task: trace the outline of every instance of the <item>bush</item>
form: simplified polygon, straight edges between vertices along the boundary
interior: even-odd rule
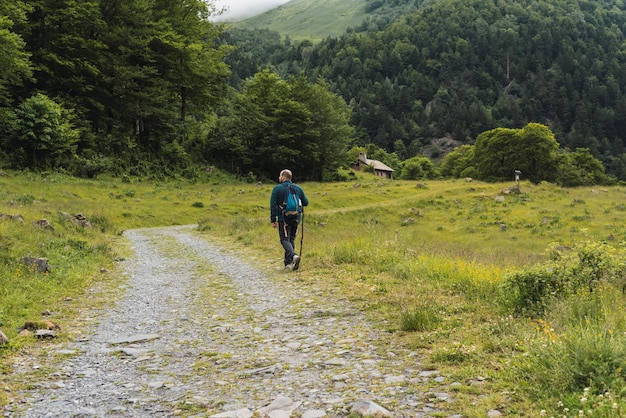
[[[94,178],[102,174],[119,174],[118,172],[120,165],[115,159],[91,152],[89,152],[82,156],[76,156],[72,161],[69,170],[74,176],[85,178]]]
[[[61,167],[69,162],[75,150],[80,134],[73,124],[73,113],[42,94],[37,94],[21,104],[15,113],[16,117],[15,128],[12,144],[13,150],[12,154],[19,158],[12,161],[17,168],[50,169]]]
[[[601,283],[608,283],[620,289],[624,289],[626,285],[626,266],[624,262],[624,251],[616,249],[606,244],[586,242],[578,245],[570,251],[564,251],[554,246],[550,251],[550,260],[543,265],[512,273],[505,277],[504,284],[504,304],[517,313],[541,313],[552,299],[576,294],[580,292],[591,292]]]
[[[430,159],[425,157],[416,157],[406,160],[403,166],[401,178],[406,180],[429,179],[435,179],[438,175],[437,171],[434,165]]]

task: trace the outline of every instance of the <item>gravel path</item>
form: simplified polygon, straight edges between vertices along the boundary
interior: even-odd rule
[[[436,413],[445,416],[445,405],[454,400],[447,392],[453,384],[435,370],[423,370],[417,356],[385,341],[389,336],[369,325],[363,314],[346,300],[331,300],[321,291],[297,279],[298,273],[266,274],[239,259],[235,255],[208,242],[190,226],[129,230],[124,235],[131,243],[135,256],[123,262],[122,269],[128,275],[123,295],[103,312],[97,314],[97,323],[78,340],[61,347],[56,347],[47,355],[55,364],[54,371],[39,378],[39,383],[21,394],[22,402],[9,405],[4,417],[98,417],[121,416],[146,417],[188,416],[245,417],[257,416],[284,417],[346,417],[353,411],[397,417],[421,417]],[[21,359],[14,373],[32,373],[43,367],[33,359]]]

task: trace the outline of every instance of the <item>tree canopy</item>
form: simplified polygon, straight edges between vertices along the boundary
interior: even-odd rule
[[[237,167],[244,175],[251,171],[271,179],[283,168],[288,167],[299,173],[300,179],[323,180],[345,162],[346,152],[354,136],[353,130],[348,123],[350,111],[341,98],[330,92],[323,80],[311,85],[303,76],[283,79],[275,73],[266,70],[257,74],[246,82],[242,92],[235,95],[233,108],[224,120],[219,134],[209,141],[207,152],[218,165],[227,168]]]
[[[604,167],[600,161],[591,155],[588,149],[578,148],[573,152],[568,149],[560,150],[554,135],[547,126],[535,123],[531,123],[520,129],[498,128],[484,132],[477,137],[475,145],[465,145],[448,154],[443,161],[441,169],[442,174],[454,177],[474,177],[481,180],[492,181],[505,181],[514,179],[516,171],[524,178],[536,183],[543,181],[555,182],[564,186],[576,186],[608,183],[612,181],[604,174]]]

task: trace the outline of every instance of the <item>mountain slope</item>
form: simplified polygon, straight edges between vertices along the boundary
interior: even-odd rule
[[[244,29],[269,29],[295,40],[307,39],[317,41],[329,36],[338,36],[344,33],[347,28],[354,27],[362,23],[367,14],[366,9],[367,0],[293,0],[267,12],[239,22],[231,23],[232,27]]]

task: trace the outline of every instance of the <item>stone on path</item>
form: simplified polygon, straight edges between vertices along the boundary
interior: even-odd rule
[[[303,413],[302,418],[321,418],[325,416],[326,416],[326,412],[322,410],[310,410]]]
[[[108,341],[109,346],[110,345],[129,344],[148,341],[160,338],[160,334],[139,334],[131,336],[121,337]]]
[[[350,413],[357,413],[365,417],[391,417],[391,412],[385,408],[371,401],[357,401],[352,407]]]
[[[279,396],[269,405],[265,407],[261,408],[256,411],[260,416],[267,416],[273,418],[279,418],[284,417],[289,418],[293,410],[297,409],[302,403],[298,401],[294,401],[287,397],[283,396]]]
[[[234,411],[232,411],[211,415],[210,418],[250,418],[253,416],[253,412],[246,408],[245,408]]]

